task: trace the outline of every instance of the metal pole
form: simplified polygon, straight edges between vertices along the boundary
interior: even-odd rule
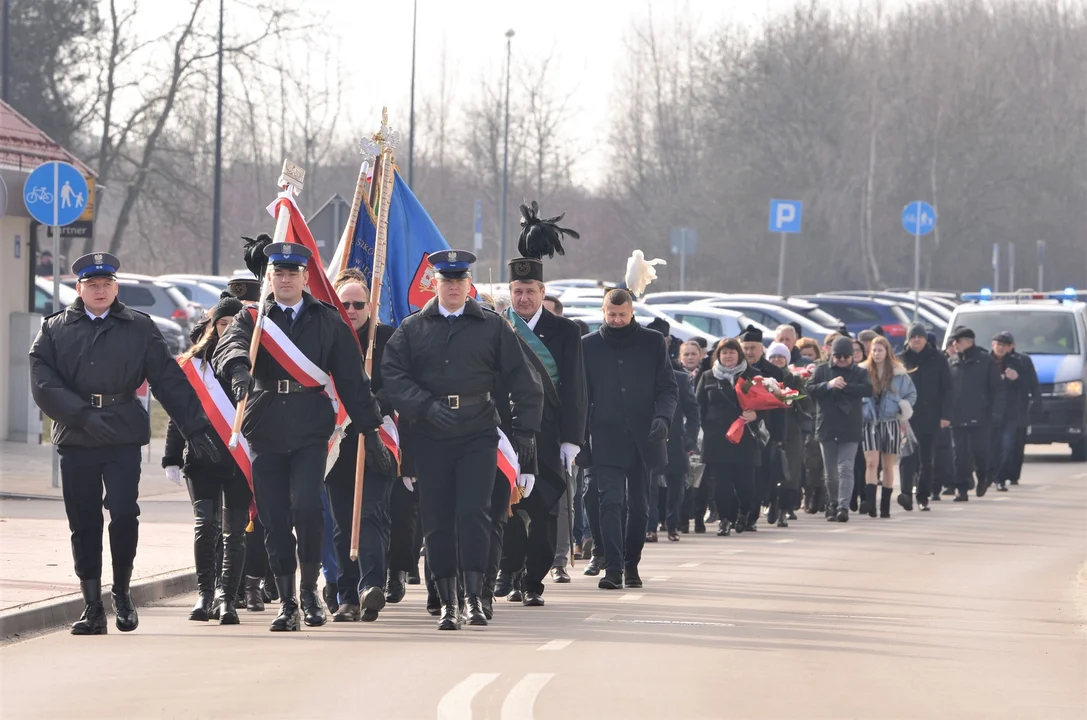
[[[415,109],[415,86],[416,64],[416,39],[417,17],[417,0],[414,0],[413,5],[412,61],[410,95],[409,127],[408,150],[408,186],[413,188],[413,166],[414,144]]]
[[[505,111],[503,164],[501,208],[500,213],[501,232],[500,249],[500,269],[506,266],[507,226],[508,165],[509,102],[510,92],[511,57],[511,41],[515,31],[511,29],[506,32],[507,44],[507,61],[506,84]]]
[[[685,245],[681,245],[680,260],[680,291],[684,291],[686,282],[686,249]]]
[[[2,65],[2,75],[0,75],[0,97],[6,102],[10,103],[10,86],[9,82],[10,72],[10,0],[2,0],[2,16],[0,16],[0,30],[2,46],[2,57],[0,61]]]
[[[1037,291],[1044,291],[1044,264],[1045,240],[1039,240],[1036,245],[1037,257]]]
[[[216,141],[215,146],[213,203],[212,252],[212,275],[220,275],[221,235],[222,173],[222,130],[223,108],[223,47],[224,25],[224,0],[219,1],[219,13],[217,61]]]
[[[780,240],[779,261],[777,285],[777,293],[779,296],[783,296],[785,263],[786,245],[786,233],[780,233]]]
[[[53,312],[56,313],[61,311],[60,292],[60,270],[59,266],[60,258],[60,236],[59,217],[60,197],[59,164],[54,162],[53,225],[52,229],[53,235]],[[55,443],[51,450],[51,488],[60,488],[59,467],[59,455]]]
[[[999,280],[1000,274],[999,270],[1000,262],[1000,252],[999,243],[993,243],[992,265],[993,271],[993,283],[992,292],[999,292]]]
[[[1015,274],[1015,246],[1013,242],[1009,241],[1007,244],[1008,270],[1008,291],[1016,291]]]
[[[914,235],[915,243],[914,282],[915,287],[914,292],[914,303],[913,322],[917,324],[919,317],[920,274],[920,249],[921,207],[918,202],[916,209],[915,231]]]

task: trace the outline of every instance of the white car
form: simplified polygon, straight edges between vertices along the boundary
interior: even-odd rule
[[[774,332],[764,325],[744,315],[741,311],[694,304],[659,304],[652,306],[675,320],[694,326],[715,337],[738,337],[744,328],[751,325],[763,332],[765,341],[772,341]]]

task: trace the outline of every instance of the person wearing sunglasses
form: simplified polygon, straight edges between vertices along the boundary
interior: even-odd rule
[[[863,427],[862,399],[872,395],[872,387],[867,372],[854,364],[853,343],[849,338],[841,337],[833,341],[831,362],[817,366],[808,386],[809,395],[816,401],[818,409],[816,435],[819,440],[825,466],[827,499],[826,520],[846,523],[849,518],[849,503],[853,493],[855,461]]]

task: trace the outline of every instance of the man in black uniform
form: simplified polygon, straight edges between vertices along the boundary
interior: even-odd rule
[[[958,326],[949,336],[956,341],[956,353],[949,359],[952,395],[952,441],[955,469],[956,503],[969,500],[968,490],[973,473],[977,474],[976,495],[982,498],[993,480],[990,451],[991,427],[1004,416],[1005,388],[999,372],[990,354],[975,344],[975,332],[969,328]]]
[[[217,374],[230,380],[236,400],[249,394],[241,427],[252,453],[253,484],[258,513],[265,527],[265,546],[280,598],[280,612],[271,625],[271,631],[299,630],[299,600],[308,626],[324,625],[326,617],[316,594],[323,534],[322,492],[329,441],[336,425],[333,402],[313,375],[293,374],[276,360],[269,349],[277,342],[280,351],[333,378],[337,393],[358,431],[366,435],[367,447],[379,453],[377,431],[382,422],[364,370],[358,344],[350,329],[333,306],[320,302],[303,289],[308,282],[307,264],[311,254],[304,246],[288,243],[271,243],[263,250],[273,268],[271,297],[264,300],[265,327],[254,367],[250,368],[249,351],[255,322],[252,310],[243,311],[219,341],[213,360]],[[301,583],[296,596],[295,569],[301,564]]]
[[[555,315],[543,307],[546,290],[543,280],[543,255],[551,253],[556,238],[565,232],[552,223],[541,219],[534,212],[526,212],[522,222],[522,248],[536,250],[531,257],[516,258],[509,263],[511,307],[503,312],[517,333],[539,358],[546,372],[541,381],[545,387],[545,404],[541,428],[536,440],[538,470],[535,491],[517,506],[528,515],[529,525],[517,521],[510,523],[505,539],[502,564],[502,581],[525,567],[523,605],[543,606],[543,580],[554,565],[560,500],[576,491],[574,461],[584,440],[587,405],[587,396],[580,330],[572,321]],[[560,578],[570,579],[563,566]],[[571,505],[564,503],[564,512],[571,513]],[[568,521],[564,526],[569,536]]]
[[[113,570],[112,594],[118,630],[135,631],[139,620],[129,590],[138,537],[138,487],[141,465],[141,447],[150,441],[150,422],[135,392],[146,379],[153,393],[187,439],[194,454],[215,463],[219,455],[208,432],[210,425],[194,390],[171,355],[152,318],[117,301],[116,273],[121,261],[107,252],[83,255],[73,263],[79,297],[70,307],[45,319],[30,351],[33,396],[40,409],[53,420],[52,439],[60,456],[64,504],[70,527],[73,557],[86,607],[80,620],[72,626],[73,635],[106,634],[106,620],[101,598],[103,485],[111,518],[109,528]]]
[[[385,393],[403,421],[413,423],[418,450],[415,454],[415,468],[428,565],[434,578],[442,606],[439,630],[459,630],[457,572],[463,571],[469,625],[487,625],[481,598],[491,532],[490,503],[497,466],[497,430],[499,420],[491,394],[499,376],[511,394],[514,436],[511,440],[522,463],[529,463],[535,454],[535,439],[542,412],[542,390],[529,368],[516,334],[504,319],[485,309],[470,296],[470,267],[476,256],[466,251],[450,250],[431,254],[428,259],[435,270],[437,296],[399,326],[386,345],[382,369]]]
[[[599,331],[582,338],[588,393],[588,423],[591,484],[595,487],[599,509],[599,533],[603,544],[606,572],[597,585],[603,589],[619,589],[623,587],[625,571],[627,588],[642,587],[638,567],[646,535],[650,471],[665,467],[667,460],[666,440],[678,399],[678,386],[667,353],[664,337],[658,332],[642,328],[634,319],[633,297],[627,290],[614,289],[605,296],[602,311],[604,322]],[[624,506],[626,510],[625,528],[623,514]]]
[[[1030,424],[1030,409],[1039,396],[1037,376],[1032,363],[1028,357],[1014,351],[1014,337],[1006,330],[993,337],[991,346],[993,359],[1002,380],[1006,394],[1003,417],[995,418],[992,436],[992,467],[994,479],[998,491],[1007,491],[1007,483],[1014,478],[1018,480],[1022,462],[1018,449],[1018,436],[1020,427],[1024,428]]]

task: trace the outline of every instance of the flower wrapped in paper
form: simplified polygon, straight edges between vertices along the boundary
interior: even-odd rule
[[[741,442],[743,434],[745,430],[746,423],[742,417],[740,417],[733,422],[726,433],[726,439],[733,444],[738,444]]]
[[[788,369],[790,373],[799,378],[806,381],[811,377],[814,372],[815,365],[799,366],[789,364]]]
[[[804,397],[794,389],[783,386],[772,378],[766,378],[762,376],[757,376],[750,380],[741,377],[737,382],[737,398],[742,410],[762,411],[787,408],[795,401]]]

